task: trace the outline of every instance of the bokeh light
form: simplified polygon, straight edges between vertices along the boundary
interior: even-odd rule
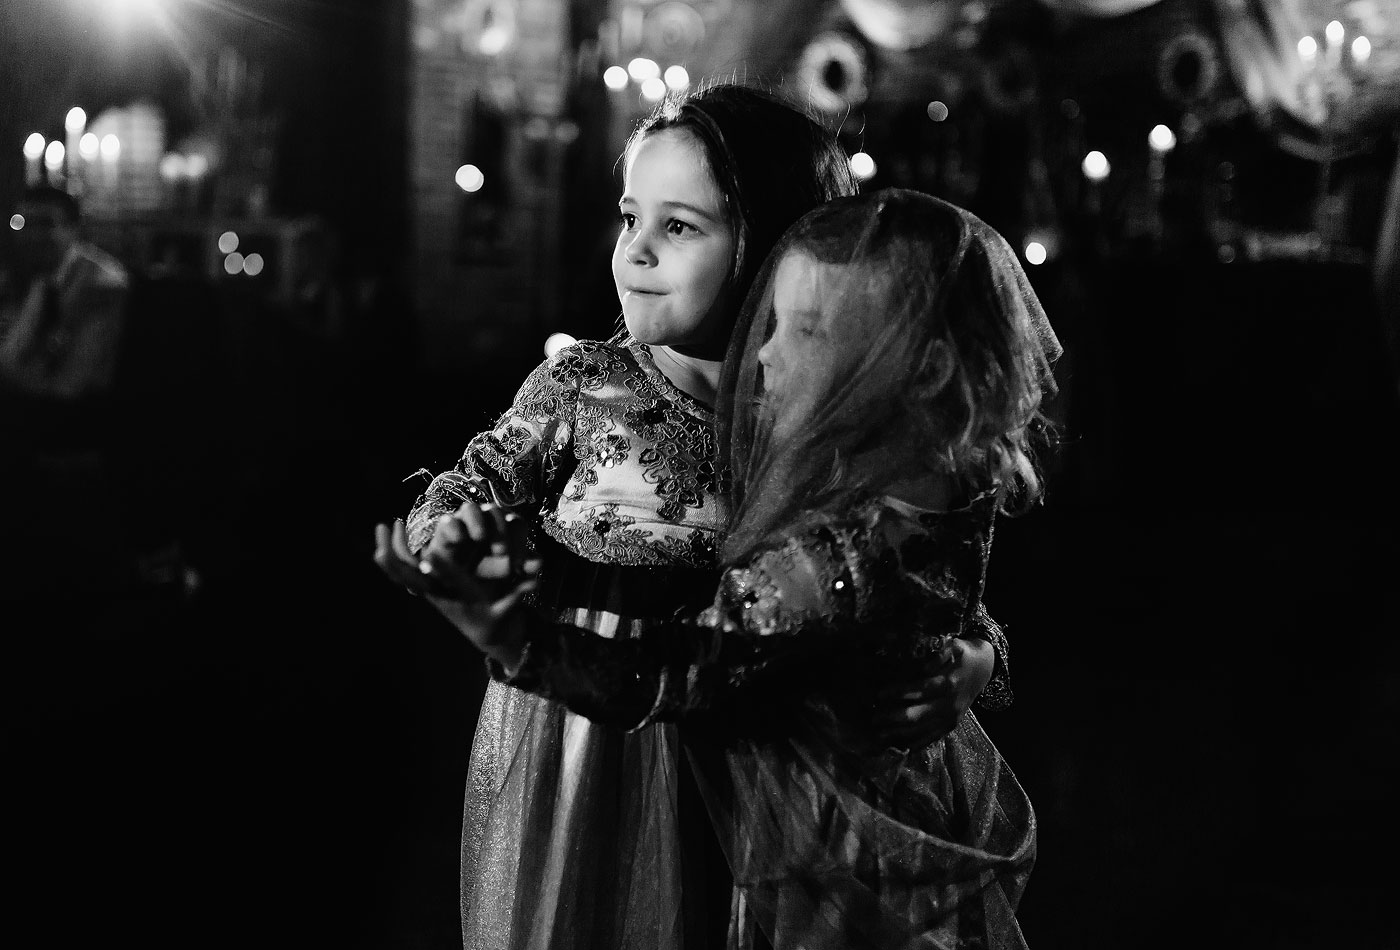
[[[875,174],[876,164],[872,156],[862,151],[854,154],[850,157],[850,166],[853,173],[859,180],[868,180]]]
[[[110,133],[102,137],[100,144],[100,152],[103,158],[109,160],[114,160],[119,157],[121,150],[121,144],[117,135]]]
[[[197,153],[186,156],[186,174],[192,178],[197,178],[201,177],[208,171],[209,165],[208,159],[204,155]]]
[[[1308,61],[1314,59],[1317,53],[1317,44],[1315,39],[1311,36],[1304,36],[1298,41],[1297,48],[1299,55],[1303,60]]]
[[[458,168],[454,179],[457,185],[465,192],[473,193],[480,190],[484,184],[484,175],[478,167],[472,164],[466,164]]]
[[[14,213],[9,220],[9,225],[12,230],[17,231],[22,230],[25,224],[25,219],[23,215],[18,213]]]
[[[239,237],[235,232],[230,230],[222,233],[218,240],[218,247],[221,253],[229,254],[237,250],[239,243]]]
[[[665,82],[658,77],[652,77],[644,80],[641,84],[641,96],[648,101],[655,102],[661,100],[666,94],[667,88]]]
[[[30,134],[26,140],[23,149],[23,153],[26,158],[32,160],[40,158],[45,152],[46,141],[40,133],[36,132]]]
[[[70,133],[77,132],[85,128],[87,121],[87,116],[85,110],[74,105],[68,112],[65,118],[65,130]]]
[[[251,277],[255,277],[263,272],[265,264],[263,257],[259,254],[255,252],[245,256],[243,263],[243,269],[244,273]]]
[[[243,255],[237,252],[234,252],[227,255],[224,260],[224,269],[227,274],[231,275],[236,275],[242,271],[245,263]]]
[[[170,152],[163,156],[159,165],[159,171],[163,179],[171,181],[184,177],[187,172],[187,159],[179,153]]]
[[[672,90],[679,92],[685,90],[690,84],[690,78],[688,72],[682,65],[672,65],[665,70],[664,77],[665,84]]]
[[[1343,24],[1337,20],[1333,20],[1328,23],[1325,29],[1325,35],[1330,45],[1341,45],[1345,37],[1345,29]]]
[[[1025,257],[1028,262],[1033,265],[1038,265],[1044,263],[1047,258],[1047,250],[1045,246],[1037,241],[1031,241],[1026,244],[1024,252]]]
[[[1170,128],[1162,124],[1157,124],[1150,132],[1148,137],[1150,146],[1155,150],[1161,152],[1170,151],[1176,145],[1176,137]]]
[[[661,73],[659,65],[653,60],[642,57],[637,57],[630,61],[627,68],[627,72],[632,79],[640,83],[652,78],[658,78]]]
[[[603,80],[606,86],[613,90],[621,90],[627,86],[629,79],[627,70],[620,66],[614,65],[605,70],[603,76]]]
[[[1353,41],[1351,45],[1351,51],[1353,58],[1358,65],[1365,65],[1371,53],[1371,43],[1367,37],[1363,35],[1359,35]]]
[[[65,148],[62,142],[55,140],[48,143],[44,153],[44,163],[46,168],[50,170],[58,170],[63,166],[65,155]]]
[[[561,332],[556,332],[549,335],[546,340],[544,346],[544,351],[547,358],[551,358],[562,349],[575,344],[577,340],[569,334]]]
[[[935,100],[928,103],[926,111],[929,119],[935,122],[941,122],[947,119],[949,115],[949,109],[946,104],[939,100]]]
[[[1103,181],[1110,173],[1110,163],[1102,151],[1094,150],[1085,155],[1082,165],[1083,174],[1092,181]]]
[[[94,159],[98,156],[100,149],[100,141],[97,135],[91,132],[87,132],[81,138],[79,142],[78,149],[81,156],[85,159],[90,160]]]

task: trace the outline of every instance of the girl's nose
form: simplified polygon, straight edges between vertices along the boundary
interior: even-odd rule
[[[647,236],[644,231],[639,230],[627,246],[626,255],[628,262],[638,266],[655,266],[656,258],[651,248]]]

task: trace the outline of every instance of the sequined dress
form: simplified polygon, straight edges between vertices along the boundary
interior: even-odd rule
[[[711,606],[694,618],[654,627],[630,641],[603,640],[590,632],[535,617],[513,683],[619,728],[645,731],[680,722],[736,883],[728,939],[730,950],[842,950],[1024,948],[1015,910],[1035,856],[1035,819],[1029,800],[973,714],[965,713],[953,733],[925,749],[899,750],[883,747],[867,716],[878,688],[976,622],[989,547],[995,498],[983,494],[955,512],[928,512],[891,498],[877,498],[840,517],[817,517],[743,567],[727,571]]]
[[[532,372],[498,423],[472,440],[454,470],[436,476],[408,520],[410,548],[419,549],[431,536],[433,520],[467,500],[493,502],[537,518],[537,541],[544,563],[537,603],[553,618],[606,638],[632,639],[661,621],[708,604],[717,582],[716,552],[727,517],[725,473],[717,463],[714,414],[671,384],[654,365],[647,347],[623,334],[607,342],[587,341],[565,348]],[[698,841],[696,829],[708,825],[681,755],[676,725],[668,723],[633,731],[591,721],[553,702],[493,681],[487,687],[473,744],[464,810],[461,877],[464,950],[624,950],[689,950],[714,943],[714,917],[703,895],[708,842]]]

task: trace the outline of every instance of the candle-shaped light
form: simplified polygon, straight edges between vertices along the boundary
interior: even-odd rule
[[[1345,37],[1345,29],[1342,23],[1336,19],[1327,24],[1324,32],[1326,40],[1326,62],[1329,69],[1335,69],[1340,66],[1342,50]]]
[[[1154,153],[1160,155],[1170,151],[1175,147],[1176,137],[1172,130],[1164,124],[1158,124],[1151,130],[1148,137],[1150,146]]]
[[[86,112],[80,107],[74,106],[67,113],[65,119],[65,149],[67,165],[66,171],[70,182],[70,189],[76,182],[80,163],[79,143],[86,128],[87,118]]]
[[[49,183],[56,187],[61,187],[64,181],[65,147],[61,141],[54,140],[48,143],[44,153],[44,163]]]
[[[1358,70],[1364,69],[1371,53],[1371,43],[1365,35],[1359,35],[1352,41],[1351,51],[1353,63]]]
[[[26,165],[26,186],[33,187],[40,185],[42,181],[42,160],[45,152],[46,142],[42,134],[35,132],[28,136],[23,147],[23,153]]]
[[[1315,38],[1309,35],[1303,37],[1298,41],[1297,48],[1300,59],[1304,66],[1310,67],[1314,65],[1316,61],[1318,49]]]

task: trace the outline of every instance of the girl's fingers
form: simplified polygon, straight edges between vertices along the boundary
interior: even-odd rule
[[[491,528],[488,518],[476,504],[469,502],[461,504],[454,515],[444,516],[455,518],[462,523],[471,539],[478,543],[487,543],[491,538]]]

